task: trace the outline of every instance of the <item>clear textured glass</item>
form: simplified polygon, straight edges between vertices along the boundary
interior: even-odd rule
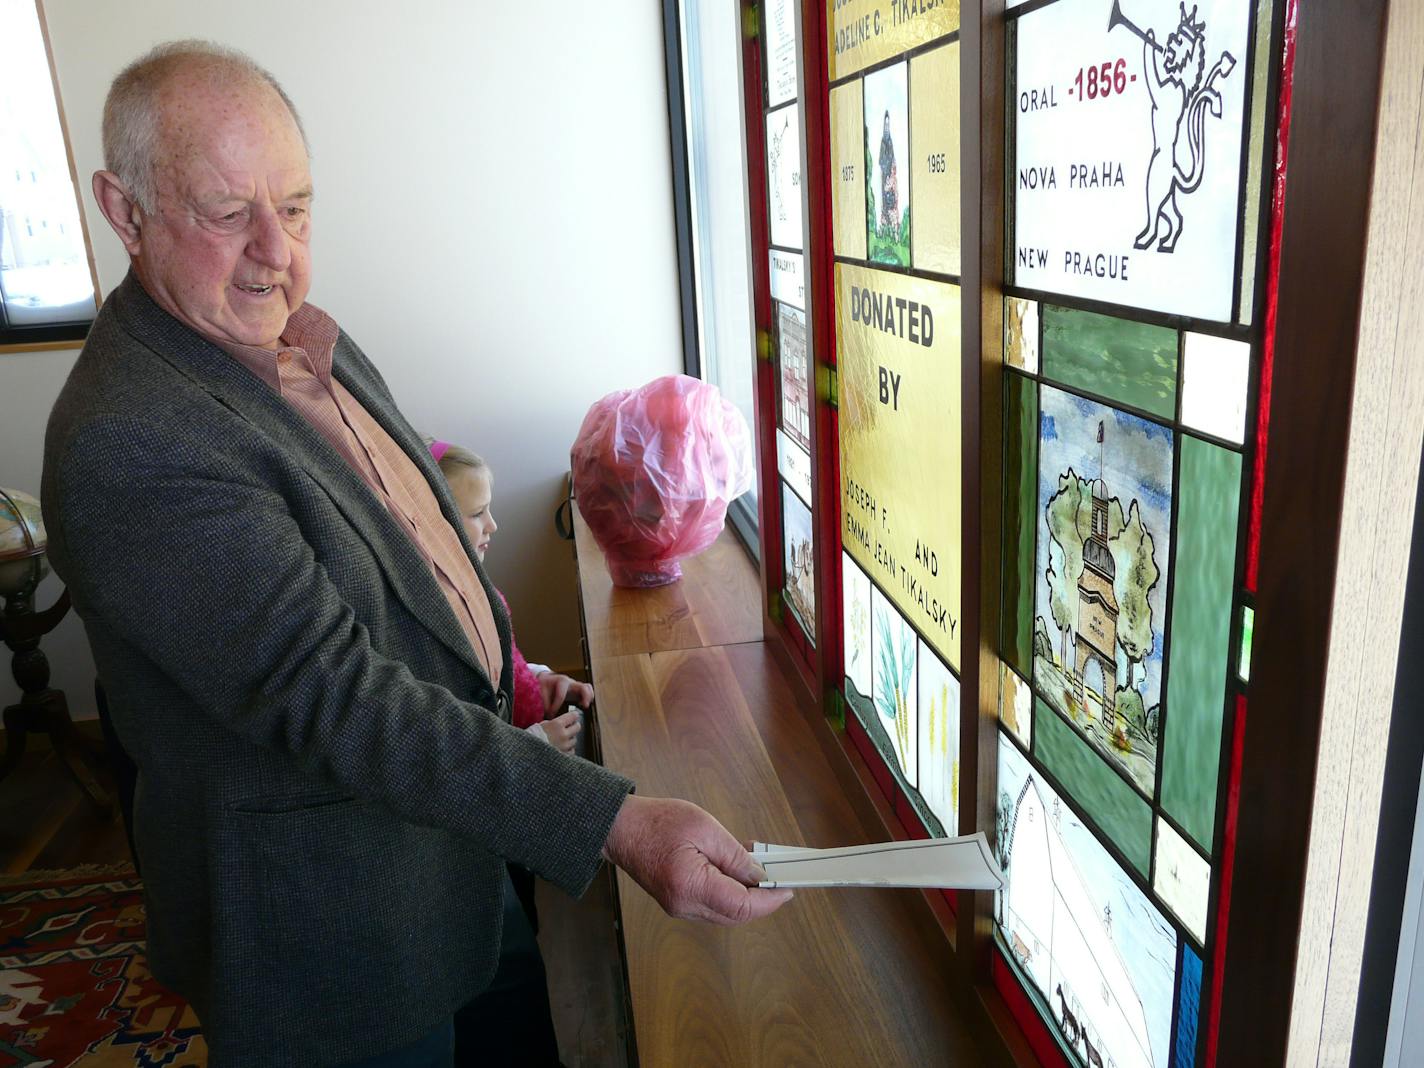
[[[95,289],[56,101],[46,47],[33,0],[0,0],[0,323],[16,328],[90,322],[96,313]]]

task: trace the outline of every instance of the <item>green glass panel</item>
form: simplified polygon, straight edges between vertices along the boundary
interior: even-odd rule
[[[1045,377],[1169,419],[1175,417],[1178,352],[1177,334],[1173,329],[1044,304],[1041,312],[1043,319],[1042,372]]]
[[[1243,606],[1240,650],[1238,656],[1238,675],[1244,681],[1249,681],[1250,675],[1254,621],[1254,610],[1248,606]]]
[[[1218,769],[1227,673],[1231,660],[1230,639],[1241,470],[1240,454],[1182,434],[1178,502],[1174,593],[1168,654],[1167,703],[1161,789],[1161,804],[1202,847],[1211,849],[1216,809]]]
[[[1149,870],[1152,834],[1152,815],[1148,803],[1099,757],[1069,725],[1040,699],[1035,699],[1034,730],[1034,754],[1063,786],[1068,799],[1089,815],[1145,877]]]
[[[1037,383],[1014,374],[1006,374],[1005,451],[1004,483],[1005,491],[1003,536],[1004,556],[1003,656],[1023,675],[1028,676],[1032,670],[1033,612],[1033,568],[1035,525],[1036,460],[1038,432]]]

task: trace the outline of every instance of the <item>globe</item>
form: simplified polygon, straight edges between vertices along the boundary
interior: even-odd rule
[[[30,595],[49,571],[45,556],[47,537],[39,500],[18,490],[0,488],[0,597],[10,598]]]

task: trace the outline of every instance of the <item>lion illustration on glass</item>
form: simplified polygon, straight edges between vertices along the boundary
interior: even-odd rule
[[[1151,102],[1153,149],[1147,165],[1146,190],[1147,221],[1133,246],[1140,250],[1156,245],[1158,251],[1172,253],[1181,235],[1184,221],[1177,199],[1178,193],[1191,194],[1200,187],[1205,167],[1205,113],[1219,119],[1223,116],[1223,100],[1215,83],[1231,75],[1237,60],[1224,50],[1208,72],[1206,68],[1206,21],[1197,19],[1198,4],[1189,13],[1181,2],[1179,24],[1167,33],[1165,42],[1158,42],[1154,29],[1143,30],[1122,11],[1120,0],[1115,0],[1109,15],[1108,30],[1121,25],[1143,40],[1143,77]]]
[[[1168,922],[1047,782],[1040,778],[1013,744],[1001,736],[999,743],[999,800],[996,824],[996,847],[1007,885],[997,896],[996,917],[1009,952],[1049,1005],[1053,1019],[1080,1063],[1128,1068],[1168,1068],[1177,935]]]
[[[1148,797],[1152,797],[1160,732],[1162,663],[1172,490],[1173,438],[1171,430],[1135,415],[1046,386],[1041,391],[1037,547],[1037,610],[1034,627],[1034,684],[1040,695],[1108,760],[1122,768]]]
[[[917,639],[914,630],[876,586],[872,592],[874,656],[872,662],[872,698],[878,717],[878,724],[907,784],[913,788],[917,786],[917,750],[918,734],[916,724],[918,696],[916,667]]]
[[[909,267],[910,261],[909,136],[907,83],[908,63],[903,61],[866,77],[864,85],[865,160],[867,231],[867,257],[870,261]]]

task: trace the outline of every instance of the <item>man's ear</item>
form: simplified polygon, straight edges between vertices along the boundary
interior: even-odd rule
[[[114,172],[101,170],[94,173],[92,183],[94,197],[106,219],[131,256],[137,256],[141,248],[140,210],[135,200]]]

